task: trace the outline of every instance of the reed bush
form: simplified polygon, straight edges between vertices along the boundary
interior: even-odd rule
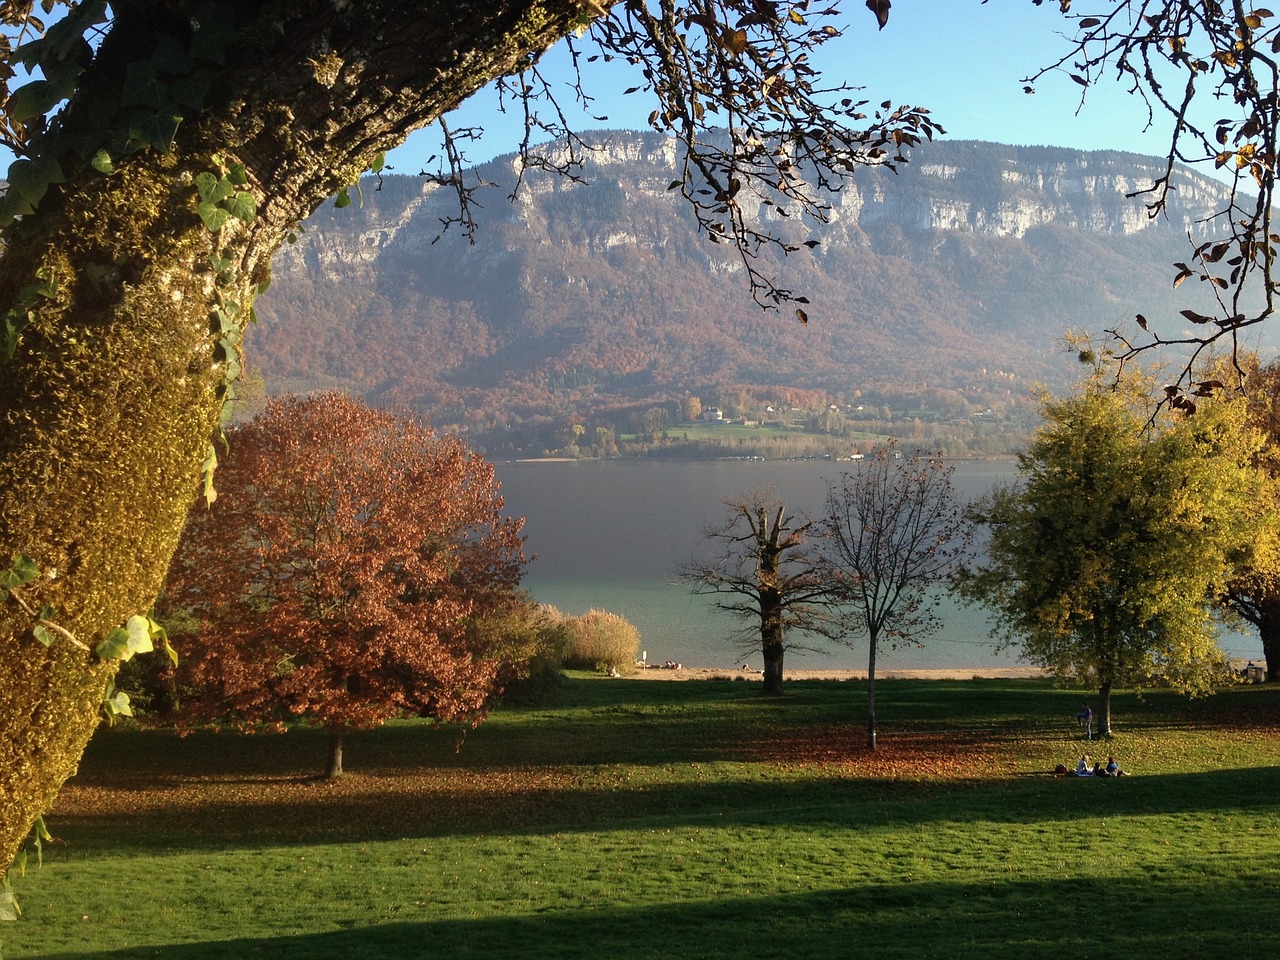
[[[628,674],[634,671],[640,644],[640,636],[637,628],[622,616],[604,611],[592,610],[580,616],[567,619],[568,647],[564,661],[566,667]]]

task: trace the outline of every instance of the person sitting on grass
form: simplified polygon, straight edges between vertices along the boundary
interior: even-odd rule
[[[1077,777],[1091,777],[1094,775],[1089,756],[1085,753],[1077,764],[1076,773]]]
[[[1119,767],[1113,756],[1109,756],[1107,764],[1105,768],[1107,776],[1116,777],[1129,775]]]

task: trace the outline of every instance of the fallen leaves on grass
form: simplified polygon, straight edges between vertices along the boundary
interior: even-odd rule
[[[940,732],[896,732],[878,736],[876,750],[868,749],[865,728],[851,725],[827,725],[780,730],[768,738],[755,741],[747,748],[758,760],[805,765],[840,766],[848,773],[867,778],[897,780],[974,779],[1007,774],[1011,768],[1012,757],[1007,745],[990,741],[984,734],[952,731]]]

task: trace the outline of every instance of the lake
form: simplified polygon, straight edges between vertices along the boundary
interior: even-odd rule
[[[721,500],[773,485],[789,507],[815,516],[824,512],[827,479],[836,480],[843,469],[856,469],[856,464],[827,461],[627,461],[533,461],[496,463],[508,514],[526,517],[527,551],[534,556],[524,582],[536,599],[575,616],[593,608],[615,612],[637,625],[650,663],[673,660],[690,667],[761,666],[758,648],[744,658],[734,640],[744,623],[714,609],[709,598],[694,596],[673,578],[679,564],[707,554],[701,528],[726,516]],[[943,627],[920,648],[884,649],[878,653],[878,669],[963,669],[1019,665],[1016,653],[995,653],[984,613],[943,600]],[[953,481],[961,498],[973,498],[1014,477],[1014,466],[1008,462],[956,461]],[[789,650],[785,664],[792,669],[866,669],[865,640],[853,648],[822,646],[831,653]],[[1223,646],[1233,657],[1261,659],[1261,646],[1254,635],[1224,634]]]

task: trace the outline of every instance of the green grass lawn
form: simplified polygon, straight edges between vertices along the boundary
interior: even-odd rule
[[[781,700],[761,699],[758,684],[723,681],[660,682],[574,677],[554,709],[501,711],[463,739],[457,730],[405,722],[349,738],[346,777],[330,784],[313,776],[324,764],[324,735],[301,729],[276,738],[111,730],[99,734],[48,820],[58,842],[18,886],[25,916],[0,930],[5,958],[343,958],[910,958],[1272,958],[1280,955],[1280,690],[1243,686],[1194,702],[1162,692],[1115,697],[1117,737],[1108,744],[1083,744],[1071,718],[1082,694],[1034,681],[880,681],[880,750],[863,748],[864,684],[795,681]],[[1091,746],[1113,751],[1132,777],[1098,781],[1056,778],[1047,772]]]

